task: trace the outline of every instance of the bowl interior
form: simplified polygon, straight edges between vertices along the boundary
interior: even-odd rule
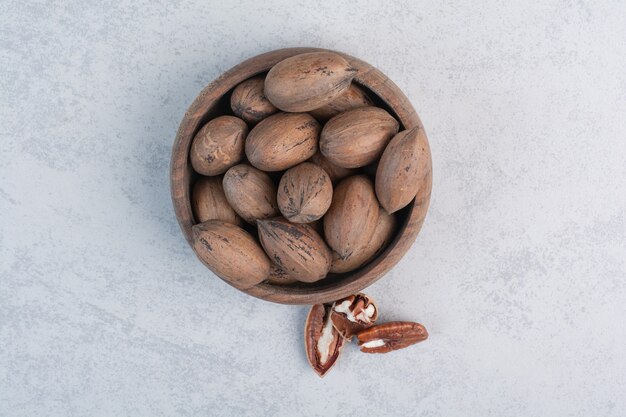
[[[225,114],[232,114],[230,107],[230,96],[233,89],[242,81],[256,75],[265,73],[276,63],[289,56],[320,49],[304,48],[292,48],[270,52],[248,60],[224,74],[204,89],[186,113],[178,133],[172,155],[171,178],[172,196],[178,221],[187,239],[191,243],[191,227],[196,223],[191,209],[190,198],[191,187],[198,175],[192,170],[188,155],[191,142],[198,130],[212,118]],[[299,283],[288,285],[261,284],[244,291],[251,295],[270,301],[289,304],[310,304],[331,301],[362,290],[387,272],[403,255],[417,236],[428,207],[431,184],[431,158],[424,165],[424,179],[417,197],[408,206],[396,213],[398,225],[394,239],[379,256],[360,269],[342,274],[331,274],[323,280],[311,284]],[[354,81],[370,94],[376,105],[387,110],[401,122],[401,130],[421,125],[419,118],[402,92],[378,70],[359,60],[342,54],[360,71]],[[247,225],[248,231],[256,235],[256,227]],[[272,176],[276,183],[280,178],[281,172]]]

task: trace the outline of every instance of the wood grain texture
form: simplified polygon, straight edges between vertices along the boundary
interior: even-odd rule
[[[426,140],[426,160],[421,169],[419,180],[421,185],[415,199],[404,209],[398,212],[400,223],[397,235],[381,255],[361,269],[350,273],[328,278],[308,285],[281,286],[262,283],[244,291],[250,295],[270,301],[285,304],[312,304],[332,301],[357,293],[379,279],[394,266],[407,251],[415,240],[423,224],[429,206],[432,186],[432,164],[428,144]],[[213,117],[219,115],[221,100],[231,89],[244,80],[267,71],[275,64],[288,57],[302,53],[324,50],[315,48],[286,48],[265,53],[244,61],[222,75],[202,90],[186,112],[180,126],[173,146],[170,173],[171,193],[177,219],[186,239],[191,243],[192,239],[191,229],[194,223],[190,200],[190,183],[192,176],[188,157],[191,140],[201,125]],[[392,81],[376,68],[356,58],[342,54],[358,72],[353,81],[363,87],[384,104],[401,123],[404,129],[423,126],[416,112],[404,94]]]

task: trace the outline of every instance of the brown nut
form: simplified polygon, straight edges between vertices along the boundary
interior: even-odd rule
[[[361,107],[370,106],[374,104],[368,95],[364,90],[354,83],[352,83],[349,88],[338,97],[329,103],[316,109],[310,111],[309,113],[319,121],[326,121],[331,118],[342,112]]]
[[[329,270],[331,261],[331,253],[324,241],[311,226],[304,224],[293,224],[282,218],[269,219],[257,221],[260,242],[272,261],[291,276],[302,282],[314,282],[325,278]]]
[[[328,304],[315,304],[311,309],[307,317],[305,325],[304,336],[306,353],[308,361],[315,372],[322,378],[336,362],[340,354],[344,344],[344,340],[335,329],[330,318],[330,311],[332,306]]]
[[[211,176],[221,174],[225,172],[232,166],[238,163],[244,157],[244,142],[249,129],[243,120],[233,116],[220,116],[210,121],[204,126],[200,130],[196,135],[193,140],[190,151],[190,159],[194,170],[203,175]]]
[[[391,138],[398,132],[399,122],[383,109],[371,106],[358,108],[341,113],[331,119],[325,124],[320,137],[319,145],[321,153],[333,164],[347,168],[356,168],[370,164],[380,157]]]
[[[264,119],[272,114],[277,112],[278,110],[266,97],[264,93],[264,76],[256,76],[240,83],[233,91],[230,102],[231,108],[236,115],[251,124],[255,124]]]
[[[377,257],[383,251],[393,238],[396,227],[397,221],[393,214],[389,214],[380,207],[378,218],[374,232],[371,238],[359,250],[353,251],[351,255],[342,258],[335,252],[333,252],[333,259],[330,272],[337,273],[345,273],[359,268]]]
[[[401,349],[428,339],[428,334],[425,328],[421,324],[413,322],[407,322],[395,321],[373,326],[358,333],[357,336],[361,351],[367,353],[386,353],[395,350]]]
[[[341,258],[346,259],[354,254],[370,240],[375,230],[379,215],[379,205],[376,199],[371,181],[363,175],[357,175],[345,179],[340,182],[334,191],[332,203],[324,218],[324,234],[329,245]]]
[[[331,319],[335,328],[341,336],[348,340],[361,331],[372,326],[378,317],[378,310],[373,300],[365,294],[361,293],[349,296],[334,303],[331,312]]]
[[[267,283],[275,285],[289,285],[298,282],[298,280],[291,276],[279,266],[273,263],[272,262],[269,275],[267,279]]]
[[[200,177],[194,184],[192,191],[192,198],[191,203],[195,218],[197,222],[203,222],[209,220],[219,220],[237,225],[242,225],[243,221],[229,204],[224,193],[222,182],[222,177]]]
[[[242,289],[247,289],[267,279],[270,271],[270,260],[253,236],[239,227],[234,225],[216,220],[212,220],[192,226],[193,242],[193,247],[200,260],[212,271],[221,278],[237,288]]]
[[[229,169],[224,176],[223,181],[223,187],[226,198],[234,210],[247,222],[252,223],[259,219],[270,218],[279,215],[278,206],[276,200],[276,187],[269,176],[265,173],[251,166],[244,164],[240,164]]]
[[[305,113],[277,113],[263,120],[253,128],[246,139],[245,154],[252,165],[264,171],[282,171],[310,158],[316,151],[321,128],[319,123],[311,116]]]
[[[351,67],[347,60],[335,53],[329,52],[313,52],[300,54],[286,59],[275,65],[268,73],[265,82],[265,95],[279,109],[290,112],[306,112],[320,107],[331,102],[342,94],[349,86],[357,71],[356,69]]]
[[[344,178],[357,173],[357,169],[343,168],[331,163],[331,162],[318,151],[308,161],[314,163],[324,169],[329,176],[332,182],[334,183]]]
[[[419,191],[419,185],[424,182],[419,180],[426,174],[424,169],[428,158],[428,146],[426,137],[422,128],[417,127],[398,133],[387,146],[378,164],[375,181],[376,194],[383,208],[389,213],[393,213],[407,206]]]
[[[330,178],[326,172],[320,167],[312,163],[304,162],[286,171],[283,175],[278,186],[277,201],[280,210],[284,217],[294,223],[309,223],[319,219],[325,214],[331,204],[333,191]]]

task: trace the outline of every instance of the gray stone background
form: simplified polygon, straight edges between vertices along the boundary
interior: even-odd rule
[[[156,1],[4,1],[0,5],[0,416],[334,416],[623,416],[626,412],[626,5],[625,1],[450,2]],[[368,356],[349,345],[336,368],[322,381],[307,367],[301,333],[307,308],[272,304],[247,297],[218,280],[197,261],[179,231],[169,199],[168,168],[171,145],[184,111],[204,85],[243,59],[276,48],[304,45],[325,47],[348,52],[379,67],[404,90],[421,115],[431,141],[435,175],[431,209],[417,242],[387,277],[367,289],[382,309],[382,320],[407,319],[424,323],[432,335],[426,343],[387,355]]]

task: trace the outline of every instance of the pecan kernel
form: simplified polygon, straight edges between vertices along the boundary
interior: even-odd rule
[[[327,305],[317,304],[312,307],[308,315],[305,326],[305,333],[304,333],[307,358],[311,366],[320,377],[324,376],[336,362],[343,346],[344,340],[334,328],[330,319],[330,312],[333,305]]]
[[[425,340],[429,337],[427,331],[421,324],[412,322],[390,322],[384,324],[373,326],[358,333],[357,336],[362,352],[369,353],[384,353],[404,348]]]
[[[349,296],[336,302],[331,312],[331,319],[335,328],[345,339],[349,340],[357,333],[373,325],[378,316],[378,310],[373,300],[363,293]]]

